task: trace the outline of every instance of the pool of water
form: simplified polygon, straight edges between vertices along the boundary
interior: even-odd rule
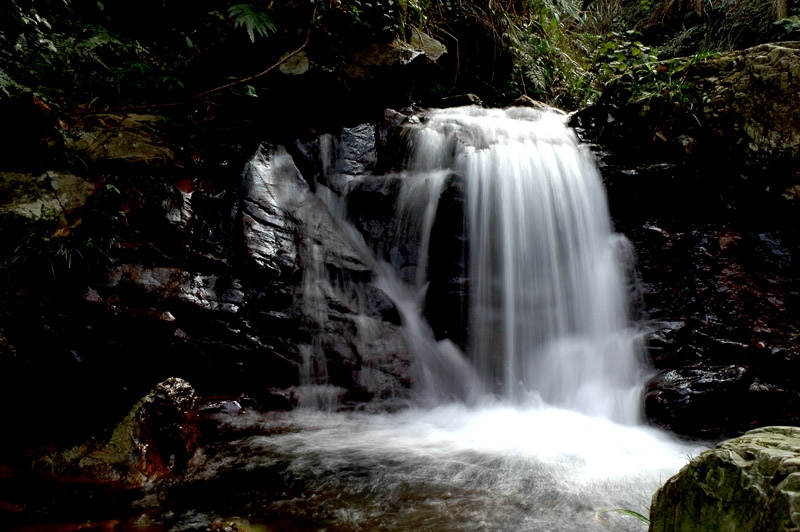
[[[653,491],[703,447],[681,441],[653,428],[623,425],[542,404],[520,407],[494,403],[476,407],[453,405],[386,413],[330,413],[306,411],[261,414],[232,409],[213,415],[218,431],[207,439],[183,478],[156,481],[142,490],[123,491],[34,480],[27,483],[17,478],[15,496],[3,488],[3,497],[18,501],[4,503],[17,531],[115,530],[144,532],[177,531],[203,531],[224,522],[238,522],[241,530],[266,531],[411,531],[643,531],[647,525],[617,510],[632,510],[646,515]]]

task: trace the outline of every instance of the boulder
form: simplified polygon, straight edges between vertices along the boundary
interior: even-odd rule
[[[696,457],[676,475],[667,481],[654,495],[650,513],[650,532],[711,531],[795,531],[800,529],[800,427],[773,426],[753,430],[740,437],[723,442]]]
[[[448,52],[443,44],[416,28],[411,28],[407,42],[397,37],[389,43],[371,43],[365,48],[351,50],[346,56],[350,58],[343,68],[344,73],[350,82],[363,82],[385,73],[387,70],[401,68],[415,61],[434,62]]]
[[[715,436],[727,432],[741,413],[738,408],[728,408],[727,405],[738,405],[744,402],[751,381],[746,368],[732,365],[721,367],[705,365],[691,368],[672,369],[660,373],[649,382],[645,398],[646,414],[652,419],[656,419],[660,425],[680,433],[690,433],[696,436]]]
[[[131,487],[138,487],[150,480],[170,475],[180,475],[186,468],[198,446],[198,437],[196,399],[194,389],[187,381],[177,378],[170,378],[156,385],[154,390],[136,404],[108,438],[103,440],[91,440],[64,451],[57,452],[37,460],[34,464],[35,470],[66,480],[97,483],[111,483]]]
[[[76,209],[85,205],[89,198],[95,192],[95,186],[84,178],[75,175],[52,171],[48,171],[42,174],[35,174],[8,172],[0,172],[0,216],[13,216],[25,219],[36,220],[45,217],[57,218],[64,222],[66,216]]]
[[[117,163],[145,165],[151,167],[164,167],[175,157],[172,149],[166,145],[162,129],[163,123],[161,117],[155,115],[135,114],[119,114],[107,113],[90,115],[77,121],[69,129],[65,141],[66,150],[76,155],[86,163]]]

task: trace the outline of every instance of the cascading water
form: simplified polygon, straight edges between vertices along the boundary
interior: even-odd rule
[[[430,177],[455,174],[466,182],[471,289],[471,326],[470,357],[490,388],[518,404],[535,392],[549,403],[631,424],[638,419],[640,390],[643,380],[641,351],[627,315],[628,294],[620,265],[620,247],[625,247],[624,237],[613,234],[601,180],[589,153],[565,126],[563,114],[518,107],[507,111],[470,108],[430,112],[424,125],[412,133],[411,178],[439,183],[415,199],[425,207],[441,193],[442,180]],[[431,224],[423,227],[421,253],[425,253]]]
[[[158,530],[200,530],[235,515],[245,520],[245,529],[320,530],[571,532],[642,530],[641,522],[608,509],[623,508],[644,513],[654,490],[698,449],[651,428],[636,425],[640,389],[644,379],[635,332],[628,321],[626,283],[619,258],[627,251],[624,238],[612,232],[601,182],[588,153],[565,128],[562,115],[525,109],[500,110],[462,109],[433,111],[408,128],[409,167],[391,179],[400,179],[394,242],[379,242],[370,261],[375,285],[392,299],[402,318],[409,350],[415,358],[420,404],[394,413],[334,412],[332,404],[318,404],[320,410],[302,408],[286,413],[221,412],[219,420],[234,436],[209,443],[191,466],[186,482],[172,484],[137,503]],[[466,355],[448,341],[436,341],[420,307],[432,259],[427,253],[440,195],[456,179],[465,186],[471,293],[470,338]],[[359,292],[344,281],[333,284],[323,271],[321,237],[307,244],[301,306],[323,326],[328,306]],[[371,253],[359,232],[344,219],[346,203],[336,194],[348,192],[352,182],[332,176],[316,190],[362,257]],[[316,344],[302,345],[304,379],[312,391],[324,389],[324,373]],[[378,321],[365,315],[355,321],[360,334],[377,343],[382,335]],[[420,255],[410,259],[399,250],[416,248]],[[311,201],[304,196],[295,201],[299,211]],[[406,271],[398,273],[388,262],[400,264]],[[323,168],[335,174],[336,163]]]

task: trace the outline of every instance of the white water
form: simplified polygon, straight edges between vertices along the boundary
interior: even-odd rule
[[[467,406],[456,403],[432,408],[407,410],[393,414],[335,413],[300,411],[285,414],[228,416],[221,421],[242,431],[243,437],[205,448],[205,457],[194,463],[188,482],[208,491],[206,504],[193,501],[187,511],[176,505],[173,530],[183,530],[181,523],[198,522],[197,507],[203,508],[202,523],[237,515],[271,530],[404,531],[567,532],[633,532],[646,530],[645,524],[613,510],[623,508],[647,515],[652,493],[700,448],[682,443],[654,429],[621,425],[605,419],[540,404],[524,407],[495,403]]]
[[[206,447],[204,458],[195,462],[188,480],[200,494],[207,484],[212,495],[201,513],[195,505],[173,508],[172,531],[236,515],[270,530],[409,531],[634,531],[646,528],[637,520],[610,510],[622,508],[647,514],[651,493],[701,449],[638,423],[645,370],[636,331],[627,315],[627,288],[620,259],[630,253],[624,238],[612,232],[600,177],[588,153],[563,125],[563,116],[522,109],[504,111],[469,108],[430,112],[425,123],[409,131],[411,151],[397,207],[399,240],[416,238],[422,243],[414,275],[401,275],[376,258],[377,286],[393,299],[401,315],[412,354],[421,406],[396,413],[371,414],[299,410],[281,415],[227,414],[220,420],[242,436]],[[465,354],[448,341],[436,341],[421,312],[430,237],[439,196],[452,174],[466,180],[472,293],[470,350]],[[305,379],[316,384],[323,375],[309,351]],[[343,203],[322,187],[332,211],[344,217]],[[342,220],[357,246],[366,250],[366,243]],[[228,494],[215,510],[220,493]]]
[[[519,405],[535,393],[548,403],[626,423],[636,423],[640,416],[640,394],[645,375],[638,332],[630,323],[627,310],[629,296],[621,262],[628,241],[613,232],[600,176],[588,151],[564,125],[564,115],[523,108],[496,110],[462,108],[430,112],[424,125],[412,133],[411,172],[406,179],[435,184],[416,196],[417,204],[426,208],[426,223],[421,226],[420,239],[426,245],[444,175],[457,174],[466,183],[472,295],[470,348],[468,354],[488,389]],[[401,212],[409,211],[410,198],[401,195]],[[415,185],[404,185],[404,190],[415,191]],[[421,270],[428,260],[419,260]],[[420,255],[428,253],[423,244]]]

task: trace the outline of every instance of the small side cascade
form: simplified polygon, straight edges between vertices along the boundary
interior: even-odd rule
[[[303,273],[301,306],[303,315],[309,322],[309,328],[316,333],[312,336],[312,343],[298,346],[302,359],[299,374],[299,386],[295,387],[298,407],[327,411],[335,411],[345,390],[330,384],[322,340],[328,316],[328,292],[331,288],[325,269],[322,255],[324,251],[318,243],[308,242],[306,248],[306,264]]]
[[[344,390],[329,383],[327,368],[327,362],[317,349],[310,345],[300,345],[299,349],[302,359],[300,370],[300,385],[294,388],[298,407],[308,409],[331,412],[335,411],[340,405]]]

